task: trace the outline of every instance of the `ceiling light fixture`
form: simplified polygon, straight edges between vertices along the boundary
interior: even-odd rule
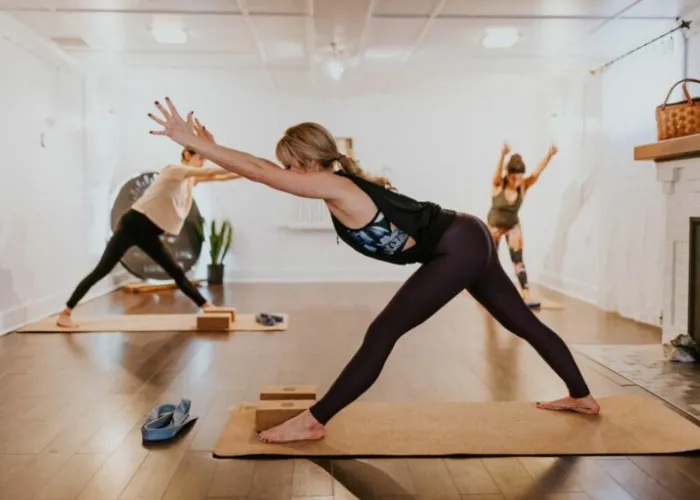
[[[332,79],[337,81],[341,78],[344,73],[345,69],[341,61],[336,59],[332,59],[334,60],[329,61],[327,67],[329,73]]]
[[[331,56],[326,65],[326,69],[329,75],[333,80],[338,81],[341,79],[345,71],[345,67],[342,61],[342,50],[339,49],[335,41],[331,43]]]
[[[162,44],[182,44],[187,42],[187,34],[184,29],[178,26],[163,24],[151,28],[151,32],[156,41]]]
[[[485,36],[482,41],[482,45],[486,48],[490,49],[495,48],[510,48],[518,42],[520,35],[516,28],[487,28]]]

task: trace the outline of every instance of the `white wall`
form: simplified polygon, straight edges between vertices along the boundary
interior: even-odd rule
[[[147,169],[162,168],[166,163],[179,161],[179,148],[166,139],[147,134],[152,122],[145,116],[153,107],[153,101],[169,95],[184,113],[192,109],[207,123],[220,143],[274,159],[274,147],[286,127],[305,120],[319,121],[336,135],[353,137],[356,154],[365,169],[378,173],[388,167],[388,174],[402,191],[419,199],[432,200],[452,209],[470,211],[485,217],[490,203],[490,183],[503,139],[508,139],[514,149],[522,153],[532,169],[545,153],[551,139],[543,134],[544,112],[538,104],[538,88],[520,88],[516,80],[468,76],[426,88],[406,88],[391,94],[349,99],[310,98],[282,96],[262,82],[245,82],[233,75],[219,72],[139,72],[129,75],[123,100],[122,129],[125,145],[123,167],[125,177]],[[197,199],[206,216],[229,217],[236,228],[231,258],[227,261],[230,279],[259,280],[365,280],[399,279],[413,270],[374,262],[349,250],[344,244],[338,245],[332,232],[295,232],[281,228],[294,198],[244,180],[231,183],[198,187]],[[538,269],[549,238],[552,213],[539,213],[538,203],[529,200],[524,209],[525,228],[531,268]],[[548,184],[556,183],[556,174],[544,177],[538,198],[544,199]]]
[[[687,42],[688,54],[687,63],[688,61],[688,77],[691,78],[700,79],[700,28],[695,26]],[[700,95],[700,91],[698,90],[698,84],[691,84],[693,89],[696,90],[691,94],[694,96]],[[694,22],[697,25],[700,20],[700,8],[698,11],[697,18]]]
[[[146,115],[154,99],[169,95],[186,111],[193,108],[208,124],[222,143],[273,159],[275,143],[287,126],[307,119],[321,122],[337,135],[354,137],[356,154],[366,169],[380,173],[384,168],[403,193],[485,217],[490,204],[489,185],[502,141],[507,138],[514,150],[523,153],[529,169],[534,169],[554,139],[561,149],[528,197],[522,210],[526,262],[532,282],[540,282],[639,321],[658,324],[661,308],[664,200],[652,166],[633,161],[633,146],[655,140],[654,109],[680,75],[683,57],[678,45],[661,44],[613,65],[601,74],[552,79],[474,76],[457,78],[427,87],[405,86],[389,94],[339,100],[279,96],[262,81],[250,84],[223,73],[139,72],[131,75],[123,104],[124,166],[131,174],[178,160],[179,148],[165,139],[146,134],[151,125]],[[281,228],[293,198],[261,186],[242,181],[199,188],[198,200],[208,216],[229,217],[237,228],[231,257],[227,262],[230,280],[400,280],[413,270],[373,262],[336,243],[333,232],[294,232]],[[500,253],[505,269],[513,276],[505,244]],[[653,79],[646,75],[650,66],[659,68]]]
[[[0,64],[21,77],[3,79],[0,107],[5,125],[0,140],[0,149],[3,153],[0,222],[0,332],[8,331],[32,319],[60,310],[71,290],[96,261],[106,234],[96,217],[102,213],[104,202],[100,197],[109,181],[110,164],[102,153],[118,154],[118,148],[103,149],[91,142],[97,132],[104,144],[113,144],[117,136],[102,135],[92,127],[99,119],[93,101],[99,101],[100,88],[86,87],[87,78],[62,59],[41,39],[11,18],[0,14]],[[109,289],[110,283],[106,281],[92,292],[99,293]]]
[[[558,79],[534,79],[520,75],[454,75],[440,79],[405,82],[390,93],[343,99],[285,96],[276,92],[262,74],[245,77],[219,71],[139,71],[124,73],[121,80],[78,73],[36,36],[6,16],[0,18],[0,62],[31,78],[5,81],[0,106],[13,133],[0,140],[0,147],[9,157],[2,168],[7,180],[22,176],[20,181],[0,184],[3,207],[0,217],[0,331],[57,309],[78,280],[94,265],[108,236],[110,201],[122,182],[133,175],[179,161],[180,148],[166,139],[148,135],[152,123],[146,116],[154,100],[170,95],[184,112],[193,108],[223,143],[272,159],[276,142],[286,127],[304,120],[321,121],[337,135],[354,137],[356,153],[365,169],[376,172],[385,170],[404,193],[485,217],[490,203],[489,186],[502,141],[507,139],[515,151],[522,153],[531,171],[554,139],[561,151],[526,200],[522,212],[526,262],[532,281],[539,281],[640,321],[657,323],[661,308],[663,200],[652,166],[632,161],[633,146],[655,140],[654,110],[672,83],[683,76],[680,44],[659,44],[618,62],[600,74]],[[337,243],[333,232],[296,232],[281,228],[295,199],[259,185],[242,181],[198,187],[196,198],[206,217],[230,217],[235,227],[234,246],[227,262],[230,280],[399,280],[413,270],[374,262]],[[688,41],[690,77],[700,76],[700,36]],[[512,274],[505,244],[500,251],[506,269]],[[207,258],[205,253],[198,271],[203,274]],[[108,279],[95,292],[110,289]]]
[[[540,236],[542,270],[537,276],[539,282],[594,303],[598,293],[598,278],[599,254],[597,246],[600,217],[600,205],[593,189],[596,179],[596,166],[598,162],[598,136],[600,132],[600,118],[599,114],[600,84],[593,79],[577,76],[553,80],[544,85],[549,99],[545,102],[547,114],[547,135],[552,137],[559,146],[560,152],[542,176],[540,183],[532,189],[529,202],[531,224],[543,225]]]
[[[653,163],[635,162],[632,155],[635,146],[656,141],[655,107],[662,103],[668,91],[675,82],[683,77],[683,43],[679,37],[658,43],[615,63],[595,76],[588,77],[583,84],[583,104],[578,115],[582,126],[570,128],[568,141],[580,143],[579,155],[572,159],[580,175],[570,185],[568,204],[572,208],[561,210],[561,217],[568,222],[560,226],[566,229],[566,245],[553,246],[543,278],[545,282],[594,302],[605,309],[639,321],[658,325],[662,308],[663,254],[665,203]]]

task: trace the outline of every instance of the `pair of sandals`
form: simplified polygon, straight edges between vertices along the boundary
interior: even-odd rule
[[[283,322],[284,318],[281,316],[265,313],[260,313],[256,315],[256,321],[260,324],[267,326],[274,326],[279,323]]]
[[[178,405],[170,404],[159,405],[152,409],[141,428],[142,436],[143,441],[150,442],[166,441],[172,439],[177,435],[189,424],[197,420],[197,416],[190,415],[191,402],[189,399],[183,398]]]

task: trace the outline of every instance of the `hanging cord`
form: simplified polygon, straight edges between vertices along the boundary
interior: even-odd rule
[[[689,29],[692,21],[679,20],[679,25],[667,32],[655,38],[644,44],[633,49],[610,61],[594,70],[590,70],[590,74],[594,74],[603,70],[622,59],[634,53],[679,30],[685,29]]]

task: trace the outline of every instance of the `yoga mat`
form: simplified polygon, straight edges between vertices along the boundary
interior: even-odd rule
[[[177,284],[173,282],[158,283],[141,282],[137,283],[129,284],[123,287],[123,291],[127,293],[152,293],[164,291],[174,290],[178,288]],[[193,280],[192,283],[195,287],[201,286],[203,280]]]
[[[338,414],[327,426],[325,438],[321,441],[280,444],[267,444],[257,441],[254,430],[255,403],[239,405],[232,413],[215,447],[214,456],[221,458],[261,456],[330,456],[334,457],[445,456],[469,455],[488,456],[539,456],[669,454],[700,449],[700,428],[654,399],[634,395],[603,398],[599,400],[603,412],[597,416],[542,410],[528,402],[428,403],[353,403]]]
[[[110,316],[85,316],[75,315],[73,319],[79,326],[75,329],[63,328],[56,325],[56,316],[49,317],[21,328],[17,333],[76,332],[144,332],[182,331],[196,331],[196,314],[165,314],[159,315],[134,314],[130,315]],[[236,319],[228,331],[278,331],[288,329],[289,315],[278,313],[272,313],[283,317],[284,321],[274,326],[265,326],[255,322],[255,314],[236,314]]]

